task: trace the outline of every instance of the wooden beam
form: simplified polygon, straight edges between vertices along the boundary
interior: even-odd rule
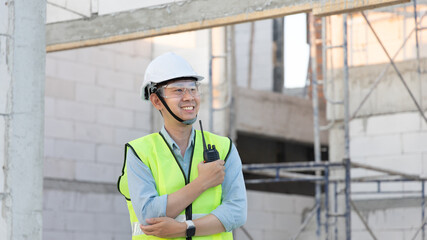
[[[325,15],[351,11],[356,9],[360,10],[406,2],[410,0],[372,0],[368,1],[358,0],[272,0],[269,1],[259,0],[243,1],[239,0],[189,0],[176,2],[124,12],[98,16],[94,16],[90,18],[47,24],[46,29],[47,52],[119,42],[169,34],[215,27],[226,25],[277,17],[304,12],[312,12],[319,15]]]
[[[356,0],[352,1],[342,0],[336,0],[334,1],[321,1],[313,10],[313,14],[317,16],[324,16],[338,14],[360,11],[376,8],[408,2],[411,0],[372,0],[366,1]]]

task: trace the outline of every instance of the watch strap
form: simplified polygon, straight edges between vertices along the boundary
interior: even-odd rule
[[[195,235],[195,231],[196,229],[194,224],[192,220],[186,220],[185,222],[187,226],[186,233],[186,235],[187,239],[193,237]]]

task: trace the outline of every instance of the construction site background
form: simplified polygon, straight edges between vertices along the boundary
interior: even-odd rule
[[[213,105],[216,109],[211,120],[208,80],[203,83],[204,93],[199,119],[204,121],[207,130],[232,137],[237,144],[248,135],[262,141],[275,141],[285,144],[296,143],[299,147],[313,144],[313,115],[310,80],[305,88],[274,92],[274,20],[269,19],[257,22],[197,31],[92,47],[48,53],[46,59],[45,115],[43,189],[43,239],[131,239],[128,213],[124,199],[117,191],[116,181],[122,170],[124,143],[160,129],[161,117],[149,103],[141,100],[139,90],[146,66],[155,57],[167,51],[173,51],[189,60],[196,71],[208,79],[210,72],[209,64],[212,58]],[[427,124],[401,80],[401,76],[426,115],[427,89],[426,77],[427,33],[420,28],[427,25],[425,17],[427,6],[425,1],[418,1],[417,9],[419,25],[417,48],[415,36],[414,5],[409,3],[366,11],[366,15],[390,55],[394,58],[399,74],[389,65],[389,60],[360,11],[348,14],[348,54],[350,94],[350,158],[354,162],[425,178],[427,174]],[[353,211],[351,225],[352,239],[372,239],[366,224],[378,239],[424,239],[424,232],[420,232],[425,217],[423,213],[425,189],[422,181],[374,183],[353,182],[351,186],[352,200],[366,223]],[[270,189],[269,184],[263,183],[260,187],[270,191],[248,190],[248,220],[244,228],[235,230],[235,239],[291,239],[317,203],[313,195],[285,194]],[[316,34],[318,73],[322,96],[339,101],[344,98],[344,53],[341,47],[328,48],[325,63],[321,57],[322,47],[343,45],[343,15],[334,15],[326,18],[326,38],[321,38],[321,18],[317,19]],[[327,147],[330,162],[341,162],[344,157],[344,107],[321,98],[319,112],[321,126],[331,126],[319,136],[322,146]],[[321,229],[321,239],[345,239],[344,223],[339,219],[337,231],[334,217],[326,220],[323,208],[321,222],[331,224],[328,237]],[[274,146],[258,150],[268,152],[258,163],[276,163],[282,158],[283,162],[291,162],[295,159],[282,157]],[[313,217],[298,239],[316,239],[316,221]],[[352,178],[378,177],[378,171],[356,168],[351,171]],[[338,211],[343,212],[344,200],[343,184],[338,186]],[[54,6],[48,4],[47,22],[59,21],[53,17]],[[235,65],[232,71],[230,62],[220,56],[234,52]],[[237,146],[240,153],[254,151],[241,141]],[[339,179],[345,175],[341,169],[331,174]],[[0,222],[0,235],[6,231],[7,223]],[[372,93],[360,109],[361,103],[372,88]],[[243,163],[254,163],[252,159],[242,159]],[[80,16],[67,16],[62,20],[69,20]],[[285,156],[301,157],[293,152]],[[2,199],[3,209],[8,201]],[[321,72],[324,64],[328,72]],[[6,135],[3,126],[0,135]],[[107,14],[113,10],[103,9]]]

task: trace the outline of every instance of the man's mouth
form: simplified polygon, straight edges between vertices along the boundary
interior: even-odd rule
[[[185,106],[187,107],[182,107],[182,109],[187,110],[194,110],[194,106]]]

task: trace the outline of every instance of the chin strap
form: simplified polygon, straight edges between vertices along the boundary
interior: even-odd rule
[[[183,123],[187,125],[192,125],[197,119],[197,114],[196,117],[192,119],[186,120],[181,123]]]
[[[162,103],[166,108],[171,115],[178,121],[184,124],[188,125],[192,125],[197,119],[197,114],[195,118],[187,120],[184,120],[175,115],[171,110],[167,104],[164,100],[157,91],[156,94]]]

